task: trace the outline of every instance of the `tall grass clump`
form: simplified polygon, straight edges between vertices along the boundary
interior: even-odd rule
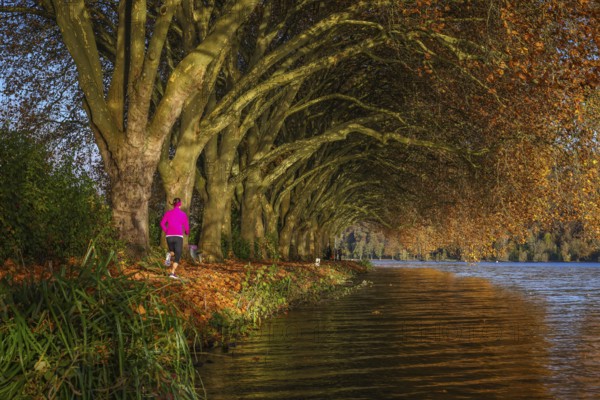
[[[185,322],[170,305],[159,296],[156,290],[143,281],[134,280],[126,276],[111,276],[107,267],[108,261],[98,262],[91,249],[84,260],[82,267],[71,271],[64,269],[47,280],[30,279],[19,284],[9,276],[0,282],[0,399],[134,399],[153,398],[198,399],[194,386],[194,371],[185,332]]]

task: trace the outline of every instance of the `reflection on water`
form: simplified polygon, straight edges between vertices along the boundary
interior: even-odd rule
[[[451,399],[462,398],[509,399],[587,399],[600,398],[600,316],[597,311],[600,301],[596,288],[600,282],[600,268],[580,266],[567,267],[513,264],[479,264],[474,266],[458,263],[384,264],[366,277],[374,284],[344,298],[298,309],[265,324],[257,334],[225,353],[214,352],[199,370],[209,399]]]

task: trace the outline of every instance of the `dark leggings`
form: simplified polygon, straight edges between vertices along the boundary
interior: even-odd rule
[[[166,239],[169,251],[175,252],[174,253],[174,261],[175,263],[179,263],[182,254],[183,246],[183,237],[175,236],[167,236]]]

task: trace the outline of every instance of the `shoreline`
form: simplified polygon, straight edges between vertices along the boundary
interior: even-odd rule
[[[221,341],[224,327],[231,333],[242,334],[247,330],[257,327],[263,319],[288,310],[299,303],[316,301],[337,289],[352,286],[347,283],[359,275],[369,272],[371,266],[353,260],[331,261],[321,261],[320,266],[307,262],[226,260],[221,263],[192,263],[183,259],[176,271],[180,279],[175,280],[168,277],[168,267],[163,266],[163,260],[154,258],[132,264],[116,258],[106,266],[112,278],[122,277],[147,283],[167,303],[172,302],[194,329],[201,333],[206,343],[210,344]],[[82,268],[80,263],[73,259],[65,265],[56,266],[40,265],[22,266],[9,259],[5,261],[0,272],[0,281],[8,276],[13,285],[28,282],[37,282],[53,279],[53,275],[66,268],[66,275],[75,275]]]
[[[192,264],[184,261],[177,270],[180,280],[169,280],[168,290],[180,311],[200,335],[202,346],[214,347],[219,345],[226,346],[231,341],[245,335],[259,326],[265,319],[288,310],[301,303],[318,301],[329,293],[352,285],[347,284],[359,275],[367,273],[370,267],[351,261],[322,261],[320,266],[304,262],[272,262],[228,260],[223,263],[207,264]],[[159,281],[166,279],[158,275]]]
[[[37,265],[23,266],[10,261],[4,262],[0,275],[0,303],[2,314],[3,369],[10,368],[11,378],[0,386],[0,394],[5,397],[43,395],[50,391],[68,396],[75,390],[92,393],[99,390],[141,397],[150,395],[165,398],[195,398],[196,355],[212,348],[221,347],[226,350],[230,344],[249,335],[267,318],[286,311],[301,302],[315,302],[330,295],[344,294],[354,289],[357,276],[370,270],[369,266],[347,261],[323,262],[318,266],[308,263],[278,262],[245,262],[229,260],[220,264],[192,264],[184,261],[177,271],[181,280],[170,279],[161,259],[154,257],[132,264],[112,256],[103,259],[90,250],[83,260],[74,260],[56,267]],[[130,386],[130,382],[145,382]]]

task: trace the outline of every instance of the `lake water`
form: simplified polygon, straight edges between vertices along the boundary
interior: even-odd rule
[[[576,399],[600,399],[600,265],[567,263],[480,263],[473,265],[462,263],[420,263],[380,262],[373,272],[360,277],[373,283],[342,298],[299,308],[265,323],[261,330],[226,353],[218,351],[209,354],[204,365],[199,369],[208,399]]]

